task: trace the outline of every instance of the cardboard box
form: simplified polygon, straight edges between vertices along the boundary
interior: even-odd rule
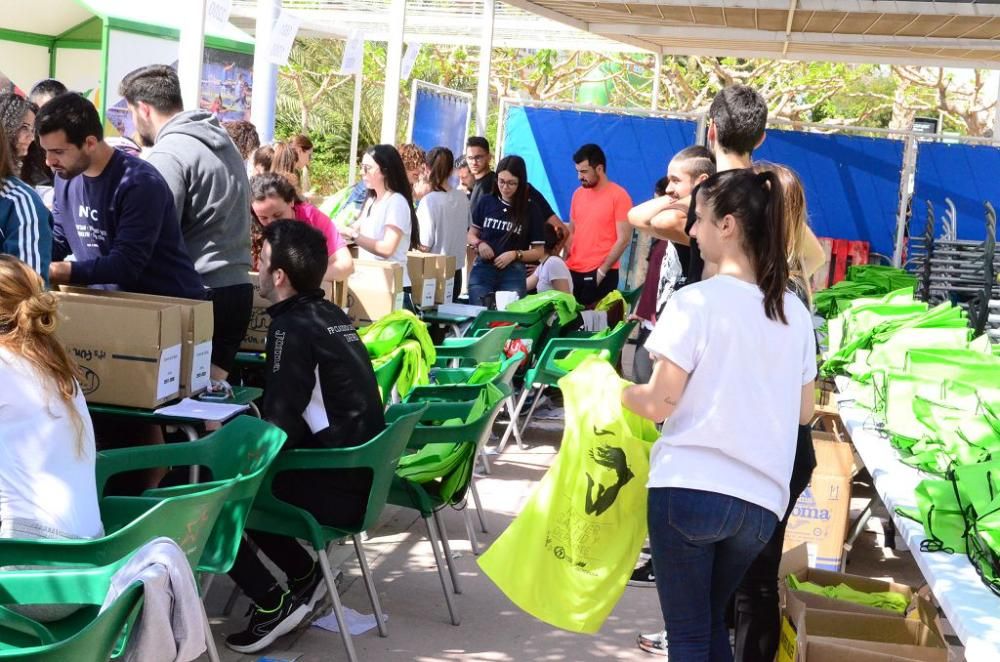
[[[783,554],[779,570],[780,584],[783,603],[787,605],[793,602],[800,603],[805,609],[816,609],[885,616],[901,617],[901,615],[879,608],[831,598],[804,591],[791,590],[786,579],[789,575],[793,575],[801,581],[807,581],[822,586],[837,586],[843,584],[853,589],[866,593],[895,593],[901,595],[912,609],[918,607],[917,592],[906,585],[843,573],[808,567],[808,553],[805,545],[798,545]]]
[[[414,251],[409,251],[407,255],[407,271],[411,285],[411,295],[414,305],[420,307],[430,307],[434,305],[438,284],[439,276],[443,274],[443,265],[439,265],[438,259],[444,256]]]
[[[264,352],[271,317],[266,312],[272,303],[260,295],[259,282],[259,273],[250,271],[254,291],[252,312],[249,324],[240,347],[240,351],[259,352]],[[325,298],[334,302],[342,308],[346,308],[347,300],[347,285],[343,283],[322,282],[321,286],[324,291]]]
[[[87,402],[151,409],[177,398],[179,393],[182,349],[180,306],[133,300],[126,306],[105,297],[77,294],[55,293],[59,300],[59,324],[57,336],[83,371],[81,385]]]
[[[348,278],[348,292],[347,313],[352,323],[357,327],[369,324],[394,311],[403,308],[403,269],[398,263],[379,260],[355,260],[355,272]]]
[[[813,441],[817,462],[808,487],[798,498],[788,522],[784,542],[784,551],[803,543],[808,543],[810,559],[814,557],[813,567],[836,571],[840,569],[849,517],[852,478],[855,472],[854,456],[851,444],[844,442],[835,433],[813,432]]]
[[[180,306],[182,349],[179,397],[189,397],[202,392],[209,387],[214,326],[213,306],[211,301],[196,300],[116,291],[110,291],[62,285],[61,292],[98,296],[121,302],[143,301]]]
[[[451,303],[453,299],[455,283],[455,274],[457,270],[457,259],[453,256],[442,255],[438,257],[438,283],[435,295],[435,303],[440,304]]]
[[[780,639],[777,660],[781,662],[897,662],[909,661],[924,662],[948,662],[948,650],[938,632],[930,625],[919,618],[904,618],[806,608],[803,603],[795,602],[787,605],[782,617]]]

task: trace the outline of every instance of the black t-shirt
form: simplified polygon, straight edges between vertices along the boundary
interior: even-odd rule
[[[686,247],[675,243],[682,265],[686,265],[684,285],[699,282],[702,278],[704,266],[704,261],[698,248],[697,241],[692,237],[690,241],[690,246]],[[695,208],[695,198],[692,197],[689,209],[685,228],[685,232],[689,235],[696,221]]]
[[[527,222],[525,226],[512,229],[514,225],[511,216],[511,206],[496,195],[489,195],[480,198],[472,213],[472,225],[479,230],[479,237],[491,247],[496,255],[512,250],[528,250],[532,244],[544,243],[543,228],[547,218],[543,216],[539,205],[529,204]]]

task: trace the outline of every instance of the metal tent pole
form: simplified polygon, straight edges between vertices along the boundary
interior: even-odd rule
[[[398,121],[400,87],[401,81],[401,63],[403,52],[403,44],[405,27],[406,5],[406,0],[393,0],[391,5],[389,19],[389,35],[386,64],[383,109],[381,128],[380,142],[384,144],[395,144]]]
[[[251,119],[256,128],[261,141],[265,144],[273,141],[277,92],[278,67],[270,62],[268,57],[272,46],[273,27],[281,9],[281,0],[257,0],[252,94],[251,101]]]

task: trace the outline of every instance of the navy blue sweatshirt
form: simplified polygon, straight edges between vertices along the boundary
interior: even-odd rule
[[[55,225],[53,236],[53,260],[63,260],[71,253],[74,257],[70,279],[73,285],[112,285],[126,291],[198,299],[205,299],[205,290],[183,243],[171,192],[163,178],[151,164],[114,149],[113,154],[103,172],[97,178],[80,174],[69,181],[56,176],[53,214]]]

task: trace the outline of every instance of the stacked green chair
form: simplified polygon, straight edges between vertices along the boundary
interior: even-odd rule
[[[643,285],[641,284],[633,289],[623,292],[622,293],[624,299],[627,307],[626,314],[626,318],[635,311],[642,293]]]
[[[407,450],[417,452],[429,445],[453,446],[462,459],[458,466],[451,466],[446,475],[438,476],[441,480],[394,477],[388,499],[391,504],[417,510],[425,521],[451,621],[456,626],[460,624],[459,616],[451,597],[445,572],[446,566],[451,577],[452,590],[457,594],[461,592],[457,572],[452,562],[450,545],[438,511],[448,506],[461,504],[471,483],[477,448],[487,436],[505,395],[509,393],[509,387],[486,385],[500,390],[501,397],[484,409],[479,399],[461,402],[430,402],[420,416],[420,424],[413,431]],[[389,421],[410,412],[400,406],[391,407],[386,414]],[[439,423],[457,420],[464,421],[456,425],[443,425]],[[470,541],[474,536],[466,520]]]
[[[43,624],[0,606],[0,660],[22,662],[61,662],[69,660],[107,660],[113,656],[124,632],[140,611],[143,603],[143,583],[137,582],[128,587],[104,612],[90,618],[104,602],[112,576],[127,559],[112,565],[85,569],[0,571],[0,604],[16,605],[39,604],[65,604],[84,605],[81,610],[88,618],[70,618],[74,624]]]
[[[232,479],[197,492],[166,498],[147,509],[129,497],[106,497],[100,502],[104,520],[123,521],[133,514],[138,514],[128,524],[101,538],[89,540],[36,540],[0,539],[0,557],[5,565],[54,566],[52,572],[66,568],[97,568],[119,564],[152,539],[163,536],[171,539],[179,545],[193,568],[199,561],[218,517],[235,483]],[[90,597],[82,602],[85,606],[66,618],[44,626],[60,641],[82,634],[97,618],[103,595],[97,603]],[[49,595],[17,593],[11,601],[20,604],[48,603]],[[207,618],[202,605],[209,657],[215,662],[219,659]],[[72,603],[71,598],[55,600],[56,603]],[[32,571],[43,576],[46,570]],[[7,599],[0,594],[0,604]],[[103,587],[106,595],[108,583]],[[0,642],[4,631],[0,629]]]
[[[500,326],[492,329],[480,336],[464,336],[460,338],[449,338],[445,340],[443,345],[435,346],[438,367],[460,367],[463,363],[473,365],[487,361],[495,361],[502,355],[506,342],[510,339],[515,329],[515,326]]]
[[[306,540],[317,553],[349,659],[353,662],[357,657],[341,605],[327,551],[331,543],[346,537],[352,538],[381,636],[387,636],[385,620],[374,582],[361,543],[360,534],[374,525],[382,513],[399,458],[426,406],[402,404],[391,407],[394,414],[390,423],[382,433],[360,446],[331,449],[292,449],[282,452],[271,466],[262,484],[247,523],[248,529]],[[324,469],[367,469],[372,472],[373,480],[363,521],[355,529],[340,529],[320,524],[311,513],[279,499],[273,493],[273,480],[283,472],[295,470],[319,470]]]
[[[617,363],[626,342],[636,324],[634,321],[620,324],[603,337],[577,338],[551,338],[542,351],[535,365],[526,373],[523,390],[514,411],[515,426],[529,396],[533,394],[534,398],[521,429],[522,436],[527,428],[545,390],[551,386],[557,386],[557,381],[569,372],[558,364],[576,350],[585,350],[589,353],[599,353],[613,364]]]

